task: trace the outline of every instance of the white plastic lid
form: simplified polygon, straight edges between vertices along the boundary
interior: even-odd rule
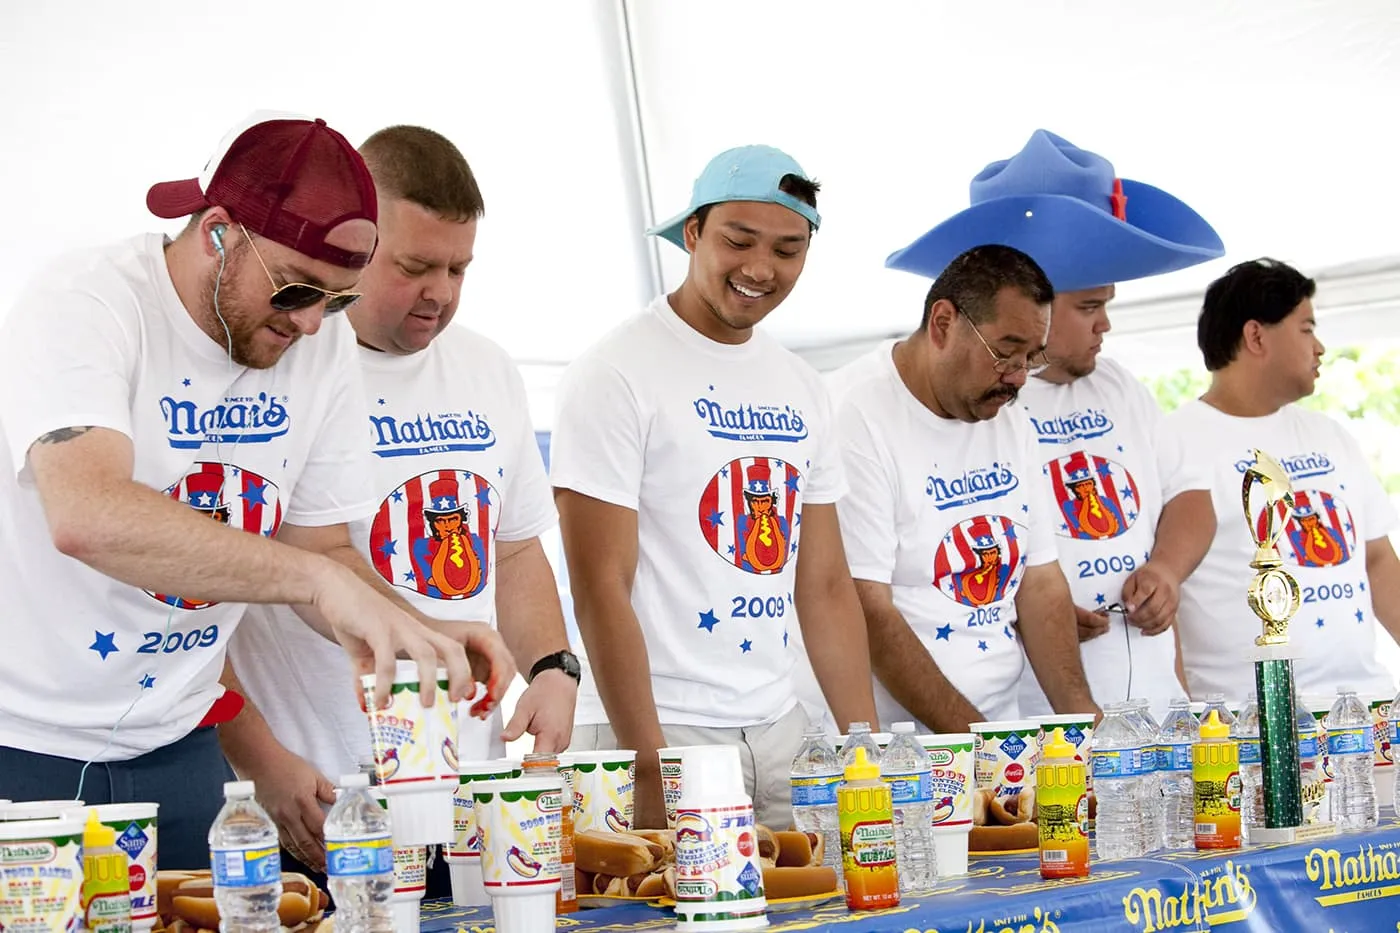
[[[255,793],[255,784],[251,781],[236,781],[225,783],[223,788],[225,799],[246,798],[253,797]]]
[[[691,797],[690,788],[696,789],[694,796],[746,798],[741,761],[737,747],[730,745],[689,746],[682,752],[682,770],[685,777],[683,799]]]
[[[915,731],[915,724],[912,722],[896,722],[891,727],[892,734],[913,734]]]
[[[1355,693],[1357,692],[1354,687],[1347,685],[1337,686],[1337,692],[1339,696]]]
[[[342,775],[339,781],[339,787],[342,789],[365,788],[369,787],[369,777],[366,773],[360,772],[358,773]]]

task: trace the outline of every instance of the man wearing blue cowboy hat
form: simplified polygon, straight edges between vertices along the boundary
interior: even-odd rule
[[[574,748],[636,748],[636,821],[641,826],[665,825],[657,749],[665,745],[719,744],[738,745],[745,781],[760,821],[786,826],[790,818],[789,770],[807,722],[792,683],[789,638],[800,626],[825,697],[842,722],[875,720],[865,630],[842,548],[834,503],[846,492],[826,390],[813,369],[755,327],[788,296],[802,270],[819,219],[815,185],[791,157],[768,146],[747,146],[721,153],[701,172],[686,210],[650,231],[688,251],[688,276],[675,292],[656,298],[645,313],[620,326],[570,366],[559,386],[552,473],[578,622],[588,655],[575,721]]]
[[[1175,636],[1161,637],[1172,628],[1181,584],[1206,553],[1215,525],[1206,472],[1189,464],[1180,445],[1161,441],[1163,415],[1145,387],[1119,364],[1100,355],[1115,283],[1185,268],[1222,255],[1222,243],[1206,221],[1180,200],[1153,186],[1119,177],[1108,160],[1039,129],[1016,156],[989,164],[971,182],[971,205],[890,257],[887,266],[930,275],[962,244],[996,242],[1022,249],[1044,268],[1056,291],[1045,355],[1048,365],[1027,383],[1019,401],[1038,438],[1040,491],[1049,497],[1060,562],[1073,594],[1085,672],[1099,702],[1145,697],[1163,714],[1170,698],[1181,695]],[[1044,689],[1034,676],[1024,677],[1019,695],[1022,716],[1050,712]]]

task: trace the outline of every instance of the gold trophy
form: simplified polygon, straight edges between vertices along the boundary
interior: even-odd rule
[[[1264,624],[1262,634],[1256,637],[1254,657],[1259,718],[1259,753],[1263,777],[1264,827],[1249,827],[1250,843],[1294,842],[1304,821],[1301,790],[1292,657],[1289,651],[1288,625],[1301,603],[1299,585],[1283,568],[1283,560],[1277,546],[1293,513],[1293,493],[1287,472],[1272,456],[1255,448],[1253,464],[1244,472],[1242,502],[1247,524],[1256,548],[1250,567],[1257,571],[1248,589],[1248,605]]]

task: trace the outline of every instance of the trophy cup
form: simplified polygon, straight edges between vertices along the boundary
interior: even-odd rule
[[[1277,547],[1293,511],[1293,494],[1287,472],[1274,458],[1256,448],[1255,461],[1245,472],[1242,489],[1243,510],[1256,550],[1250,566],[1257,572],[1248,589],[1248,605],[1264,624],[1262,634],[1255,639],[1254,663],[1259,717],[1260,750],[1263,779],[1264,826],[1251,829],[1251,843],[1283,843],[1295,841],[1304,822],[1301,790],[1292,655],[1289,648],[1288,625],[1301,603],[1298,582],[1283,569],[1283,560]],[[1331,827],[1315,827],[1319,834]]]

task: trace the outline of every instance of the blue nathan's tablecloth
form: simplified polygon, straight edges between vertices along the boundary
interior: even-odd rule
[[[1080,931],[1140,933],[1217,930],[1400,933],[1400,822],[1387,811],[1378,830],[1283,846],[1255,847],[1218,854],[1187,852],[1161,853],[1151,858],[1093,864],[1090,877],[1071,881],[1042,881],[1034,855],[974,860],[969,875],[945,880],[932,894],[906,895],[898,908],[872,912],[848,912],[840,900],[817,909],[769,914],[771,932],[830,929],[839,933],[1073,933]],[[675,917],[669,910],[643,905],[584,911],[557,918],[558,930],[599,931],[650,931],[674,929]],[[493,933],[490,908],[456,908],[449,901],[424,904],[422,933]]]

